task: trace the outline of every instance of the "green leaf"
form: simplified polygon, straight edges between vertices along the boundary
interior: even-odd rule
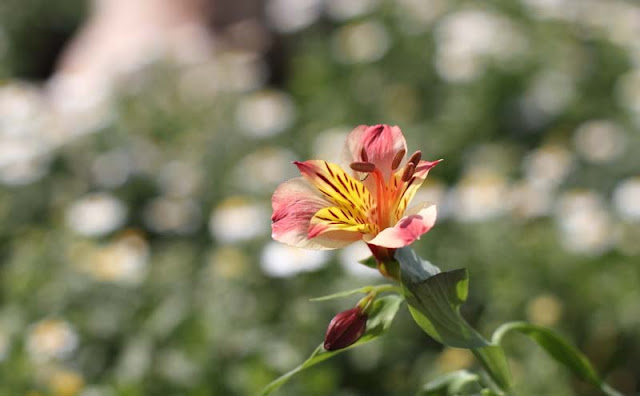
[[[471,349],[497,385],[502,389],[510,389],[510,372],[507,360],[501,347],[493,345],[483,337],[464,320],[460,313],[460,306],[465,302],[468,295],[468,274],[465,268],[446,272],[442,272],[436,267],[421,258],[409,248],[403,248],[396,251],[395,257],[400,263],[403,291],[408,304],[411,315],[416,322],[428,335],[447,346]]]
[[[376,270],[378,269],[377,265],[377,261],[373,256],[369,256],[368,258],[361,260],[358,261],[359,263]]]
[[[307,360],[297,367],[278,378],[266,386],[260,395],[267,395],[274,391],[284,384],[294,375],[303,370],[348,350],[376,339],[384,335],[388,330],[403,300],[402,297],[395,295],[388,295],[375,300],[367,322],[367,327],[365,332],[361,338],[354,344],[346,348],[333,351],[328,351],[324,349],[322,343],[318,346]]]
[[[494,344],[499,345],[506,334],[514,331],[527,336],[532,339],[548,353],[551,357],[571,370],[579,378],[599,388],[604,393],[611,396],[621,396],[621,394],[604,383],[588,360],[582,353],[556,333],[543,327],[523,322],[512,322],[501,325],[494,333],[492,339]]]
[[[365,286],[360,288],[341,292],[334,293],[329,295],[313,298],[308,301],[324,301],[339,298],[350,296],[356,294],[365,294],[372,290],[374,286]]]
[[[418,396],[443,396],[464,394],[464,392],[469,392],[476,393],[482,391],[481,379],[479,375],[470,372],[466,370],[459,370],[441,376],[427,383],[417,395]]]

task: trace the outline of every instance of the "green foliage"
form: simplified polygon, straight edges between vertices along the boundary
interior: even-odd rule
[[[403,301],[402,297],[395,295],[389,295],[375,300],[367,321],[367,327],[365,332],[357,342],[348,347],[342,349],[331,351],[325,350],[322,344],[318,346],[307,360],[297,367],[279,377],[264,388],[261,395],[267,395],[276,390],[292,378],[291,377],[300,372],[319,363],[348,350],[352,349],[381,337],[387,333],[400,306]]]

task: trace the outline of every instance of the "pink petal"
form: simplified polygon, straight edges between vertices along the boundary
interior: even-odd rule
[[[273,239],[286,244],[298,247],[317,250],[324,249],[333,249],[343,247],[361,238],[360,234],[354,236],[352,232],[333,231],[327,232],[315,238],[309,239],[308,234],[311,218],[322,208],[331,206],[330,202],[321,197],[311,185],[303,178],[295,178],[281,184],[276,190],[272,198],[273,213],[272,218],[272,235]]]
[[[388,248],[400,248],[408,245],[420,238],[420,236],[429,231],[435,223],[437,215],[436,205],[425,203],[408,211],[408,215],[400,219],[394,227],[390,227],[383,230],[372,239],[367,241],[365,238],[367,243]]]
[[[380,124],[372,126],[361,125],[355,128],[347,137],[347,145],[346,149],[350,157],[350,162],[359,162],[364,161],[372,163],[378,167],[387,181],[392,173],[391,164],[398,151],[404,149],[406,152],[406,141],[399,127]],[[362,153],[363,147],[365,151],[367,158],[363,158]]]

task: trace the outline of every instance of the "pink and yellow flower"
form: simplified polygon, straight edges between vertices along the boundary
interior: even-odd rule
[[[378,125],[372,126],[360,125],[348,135],[345,152],[352,170],[348,172],[336,164],[320,160],[294,162],[303,176],[282,183],[276,190],[273,196],[272,236],[275,240],[294,246],[312,249],[333,249],[342,247],[359,240],[365,241],[374,253],[382,248],[394,249],[409,245],[433,227],[437,215],[435,206],[424,202],[407,210],[409,203],[427,176],[429,170],[441,161],[423,161],[419,150],[406,160],[406,141],[398,126]]]

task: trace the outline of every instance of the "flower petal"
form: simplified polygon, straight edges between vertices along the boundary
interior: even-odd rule
[[[429,231],[435,223],[437,215],[436,205],[425,203],[411,209],[408,215],[399,220],[395,226],[384,229],[371,240],[364,239],[367,243],[388,248],[400,248],[408,245],[420,238],[420,236]]]
[[[408,180],[401,195],[399,195],[399,199],[396,207],[395,218],[399,219],[402,217],[409,203],[413,198],[417,191],[423,183],[429,172],[429,170],[442,161],[442,159],[435,161],[420,161],[411,179]],[[401,181],[403,170],[401,167],[394,175],[394,179],[395,185],[401,185]]]
[[[359,181],[350,176],[336,164],[331,163],[319,160],[312,160],[303,162],[294,162],[298,167],[303,177],[309,182],[328,200],[335,204],[325,206],[337,206],[351,211],[358,216],[366,219],[370,212],[373,205],[373,199],[368,189]]]
[[[369,224],[368,220],[359,213],[344,207],[329,207],[321,209],[312,217],[308,234],[308,238],[313,238],[331,231],[344,231],[359,234],[356,240],[361,238],[361,234],[366,233],[372,233],[375,227],[373,224]]]
[[[273,215],[272,216],[272,237],[276,240],[294,246],[312,249],[323,249],[328,248],[317,239],[311,240],[307,237],[311,219],[318,211],[324,207],[331,206],[330,202],[320,196],[310,184],[304,179],[300,177],[282,183],[276,190],[272,198]]]
[[[399,127],[380,124],[372,126],[361,125],[355,128],[347,137],[347,150],[350,154],[351,162],[369,162],[374,164],[382,173],[387,181],[392,173],[391,165],[398,151],[407,149],[405,139]],[[366,154],[366,159],[362,156],[363,149]]]

